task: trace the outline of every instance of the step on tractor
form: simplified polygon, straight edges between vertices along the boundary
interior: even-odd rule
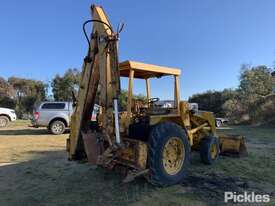
[[[74,96],[74,112],[71,119],[71,131],[67,143],[67,149],[69,156],[69,160],[86,161],[94,165],[100,165],[108,169],[123,168],[128,172],[123,182],[128,182],[139,176],[144,176],[153,184],[161,186],[176,184],[183,180],[188,170],[191,151],[199,151],[202,163],[211,165],[218,159],[220,154],[246,154],[244,138],[240,136],[218,136],[216,131],[214,115],[210,112],[200,111],[187,102],[180,100],[180,81],[181,69],[160,66],[133,61],[125,61],[119,64],[118,47],[119,35],[123,27],[122,23],[115,32],[102,7],[93,5],[91,7],[92,19],[87,21],[83,25],[83,29],[88,45],[88,52],[83,62],[81,81],[77,97]],[[174,98],[169,104],[160,104],[160,98],[151,96],[150,80],[156,79],[160,85],[163,78],[169,76],[174,89],[171,93]],[[143,81],[146,89],[146,98],[142,99],[134,98],[133,90],[134,86],[134,78]],[[120,78],[128,78],[127,108],[122,108],[120,104],[121,93]],[[100,105],[100,111],[97,117],[97,125],[91,128],[90,117],[95,103]],[[87,35],[86,26],[90,23],[94,24],[90,36]]]

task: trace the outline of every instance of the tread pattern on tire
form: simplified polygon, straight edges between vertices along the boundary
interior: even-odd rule
[[[149,162],[148,162],[150,170],[150,182],[155,185],[162,186],[166,186],[170,185],[175,184],[181,180],[178,179],[182,179],[186,174],[186,171],[188,167],[189,163],[190,152],[190,148],[186,133],[183,128],[176,124],[171,122],[162,122],[155,126],[152,130],[150,134],[149,141]],[[176,176],[174,180],[173,179],[173,178],[169,180],[168,179],[164,177],[163,171],[160,171],[160,165],[158,164],[161,164],[158,158],[158,156],[162,150],[166,142],[163,138],[168,135],[167,132],[171,132],[179,134],[176,136],[180,135],[182,140],[185,147],[185,159],[183,164],[184,170],[184,171],[179,172],[180,174],[181,172],[180,177],[175,175]]]
[[[205,164],[211,165],[212,164],[219,158],[219,142],[217,137],[211,136],[206,136],[208,137],[204,137],[201,141],[200,154],[201,161]],[[216,159],[212,159],[210,153],[210,148],[212,144],[216,144],[217,146],[217,151],[218,153]]]

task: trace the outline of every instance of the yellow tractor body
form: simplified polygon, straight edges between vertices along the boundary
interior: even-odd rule
[[[113,32],[109,21],[102,8],[97,6],[92,6],[93,29],[90,41],[88,54],[84,61],[80,89],[75,104],[74,114],[72,116],[70,138],[66,141],[70,160],[86,160],[92,164],[100,165],[112,169],[118,166],[127,167],[128,175],[124,181],[129,181],[137,176],[144,175],[154,184],[161,185],[168,185],[175,184],[185,177],[189,162],[191,150],[198,150],[204,163],[211,164],[218,159],[220,152],[238,152],[242,145],[244,145],[243,138],[218,137],[215,125],[215,119],[212,113],[195,109],[187,102],[180,100],[180,69],[160,66],[133,61],[126,61],[119,64],[117,51],[118,33]],[[161,77],[172,76],[174,88],[173,94],[174,98],[169,104],[161,105],[158,97],[151,98],[150,80],[156,78],[161,84]],[[120,86],[120,77],[128,78],[127,108],[119,110]],[[134,79],[144,80],[146,91],[146,98],[141,100],[135,99],[133,93]],[[90,118],[96,98],[101,109],[98,117],[96,129],[90,127]]]

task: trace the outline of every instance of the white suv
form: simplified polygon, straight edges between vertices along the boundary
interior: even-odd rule
[[[0,127],[6,127],[9,123],[11,121],[15,121],[17,118],[15,112],[15,110],[7,108],[4,108],[0,107]]]

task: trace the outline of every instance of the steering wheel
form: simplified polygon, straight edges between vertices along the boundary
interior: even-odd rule
[[[148,102],[150,103],[148,104],[152,104],[157,102],[161,99],[157,97],[155,98],[150,98]]]

